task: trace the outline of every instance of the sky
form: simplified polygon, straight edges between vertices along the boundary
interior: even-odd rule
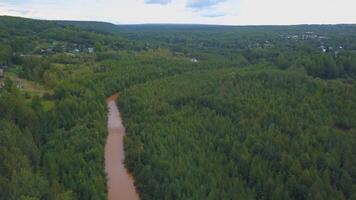
[[[276,25],[299,24],[323,24],[356,23],[356,0],[0,0],[0,15],[6,15],[17,16],[40,19],[59,20],[69,20],[104,21],[119,24],[171,23],[204,24],[245,25]]]

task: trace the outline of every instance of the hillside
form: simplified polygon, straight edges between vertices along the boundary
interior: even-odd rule
[[[104,147],[107,134],[107,116],[106,97],[118,92],[122,93],[117,103],[120,109],[127,132],[125,138],[125,164],[132,174],[141,199],[356,199],[356,193],[356,105],[356,25],[251,26],[247,27],[190,25],[116,25],[101,22],[45,21],[0,16],[0,68],[4,68],[0,97],[0,199],[82,199],[88,200],[107,199],[107,179],[104,169]]]

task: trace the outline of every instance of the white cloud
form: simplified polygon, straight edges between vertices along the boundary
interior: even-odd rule
[[[1,0],[0,7],[0,15],[14,15],[26,17],[46,19],[85,20],[90,20],[107,21],[117,23],[188,23],[227,24],[294,24],[317,23],[356,23],[355,0],[247,0],[226,0],[222,2],[218,0],[210,0],[206,1],[200,0],[64,0],[60,1],[50,0]]]
[[[241,0],[238,9],[238,20],[243,24],[296,24],[343,23],[356,23],[356,13],[353,8],[356,6],[356,1],[352,0],[267,0]]]
[[[222,17],[228,15],[226,11],[226,10],[219,8],[220,5],[225,4],[223,3],[228,1],[226,0],[187,0],[186,5],[186,7],[190,9],[197,14],[202,17],[207,17],[211,18]],[[235,1],[237,0],[233,0]]]
[[[218,4],[227,1],[225,0],[187,0],[187,7],[189,8],[198,9],[202,9],[214,6]]]
[[[226,15],[226,13],[214,10],[211,11],[207,10],[209,11],[204,11],[200,12],[200,16],[205,17],[209,17],[213,18],[218,17],[222,17]]]
[[[157,4],[166,5],[172,2],[172,0],[145,0],[144,2],[148,4]]]

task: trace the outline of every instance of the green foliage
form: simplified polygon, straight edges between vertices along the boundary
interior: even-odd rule
[[[22,70],[20,74],[20,76],[29,80],[32,80],[40,82],[42,79],[43,81],[44,72],[50,68],[50,64],[45,60],[40,58],[32,57],[25,57],[21,63],[22,65]]]
[[[38,131],[38,127],[34,121],[36,118],[30,108],[25,105],[23,100],[19,99],[19,96],[14,96],[6,92],[0,98],[1,117],[0,124],[0,134],[1,140],[0,157],[1,161],[0,166],[0,177],[1,199],[17,199],[30,198],[40,199],[45,197],[48,193],[48,183],[44,176],[39,172],[37,172],[37,167],[40,162],[40,151],[36,145],[35,136],[35,131]]]
[[[355,150],[356,100],[356,30],[354,25],[321,26],[241,27],[188,25],[164,25],[118,26],[96,22],[64,22],[42,21],[0,16],[0,64],[9,64],[10,68],[5,71],[5,85],[0,91],[0,199],[59,199],[106,199],[106,175],[104,171],[104,147],[107,134],[107,109],[104,98],[118,91],[122,93],[119,103],[127,131],[125,139],[126,166],[133,174],[141,199],[354,199],[356,190]],[[49,91],[42,96],[31,95],[6,75],[11,72],[40,84]],[[87,47],[96,47],[95,53],[83,52]],[[327,52],[320,52],[322,43],[327,48]]]
[[[123,95],[120,101],[128,133],[126,140],[127,164],[134,173],[143,199],[161,199],[162,197],[178,199],[235,199],[239,198],[274,199],[314,199],[314,194],[322,198],[338,199],[340,190],[346,198],[350,197],[355,162],[349,159],[354,153],[356,114],[355,116],[356,87],[336,82],[327,84],[295,72],[261,71],[243,72],[227,70],[221,70],[160,80],[135,87]],[[341,117],[347,120],[348,128],[346,132],[337,126]]]
[[[10,46],[6,45],[1,45],[0,43],[0,65],[3,64],[10,64],[11,62],[12,54],[12,50]]]

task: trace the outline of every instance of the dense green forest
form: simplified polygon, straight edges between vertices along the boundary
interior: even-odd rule
[[[107,134],[107,110],[105,98],[116,92],[122,92],[118,103],[127,131],[125,139],[126,165],[135,177],[135,184],[142,199],[356,199],[356,25],[248,26],[162,25],[135,25],[119,26],[107,23],[93,22],[44,21],[2,16],[0,20],[0,68],[4,71],[0,80],[0,199],[19,200],[50,199],[61,200],[80,199],[87,200],[107,199],[106,176],[104,169],[104,147]]]

